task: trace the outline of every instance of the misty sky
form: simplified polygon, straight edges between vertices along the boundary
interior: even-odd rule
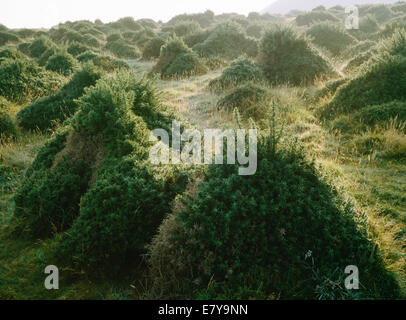
[[[126,16],[131,16],[136,19],[143,18],[151,18],[157,20],[167,21],[176,14],[202,12],[209,8],[217,14],[228,12],[234,12],[244,14],[254,11],[259,12],[275,0],[166,0],[145,0],[141,1],[133,0],[112,0],[108,1],[104,0],[1,0],[0,5],[0,23],[5,25],[10,28],[38,28],[43,27],[48,28],[68,20],[72,21],[85,19],[93,21],[98,18],[105,22],[110,22]]]

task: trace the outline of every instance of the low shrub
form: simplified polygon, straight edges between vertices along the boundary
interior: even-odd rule
[[[165,40],[159,37],[157,37],[148,41],[145,46],[143,50],[142,59],[147,60],[155,59],[159,58],[162,46],[165,44]]]
[[[352,119],[355,121],[361,122],[367,126],[372,127],[379,123],[385,122],[396,118],[399,122],[406,122],[406,101],[391,101],[391,102],[380,105],[369,106],[364,108],[352,115]]]
[[[312,42],[320,47],[325,48],[329,51],[334,55],[339,55],[351,45],[352,45],[358,41],[349,34],[348,34],[344,28],[338,25],[327,22],[323,22],[312,25],[306,32],[307,35],[312,38]]]
[[[393,11],[386,5],[382,5],[377,5],[373,6],[366,11],[366,14],[370,14],[370,15],[374,16],[379,23],[383,23],[386,22],[391,19],[394,15]]]
[[[340,20],[334,16],[334,15],[327,11],[314,11],[300,14],[296,17],[295,21],[298,26],[307,26],[313,23],[318,22],[322,22],[327,21],[336,23],[340,22]]]
[[[17,135],[17,129],[9,114],[9,103],[7,100],[0,96],[0,138],[5,138],[16,137]]]
[[[212,80],[209,84],[209,88],[214,91],[223,91],[236,86],[249,82],[261,82],[263,79],[263,75],[261,70],[258,65],[249,59],[241,59],[232,63],[226,68],[224,70],[222,74],[219,78]]]
[[[387,103],[396,100],[406,100],[406,83],[404,75],[406,71],[406,31],[402,30],[398,30],[393,37],[382,41],[378,47],[378,53],[361,66],[355,76],[338,90],[332,101],[322,108],[320,115],[324,118],[334,118],[337,114],[353,112],[367,106]]]
[[[341,272],[349,265],[358,265],[363,285],[357,295],[350,295],[346,289],[338,289],[332,292],[332,299],[394,298],[399,296],[399,288],[393,276],[385,270],[375,244],[369,239],[363,214],[356,214],[350,204],[341,198],[338,190],[328,184],[321,178],[314,164],[307,161],[302,150],[294,144],[278,149],[276,136],[272,134],[268,137],[260,138],[258,146],[258,168],[255,176],[238,176],[238,165],[212,165],[201,181],[191,188],[176,202],[173,212],[162,224],[148,251],[148,256],[153,284],[152,293],[157,299],[268,299],[276,294],[279,299],[317,299],[321,296],[314,290],[324,284],[327,278],[334,283],[342,280]]]
[[[56,46],[49,38],[45,37],[39,37],[32,42],[29,49],[31,57],[38,58],[40,58],[42,54],[46,51],[51,48],[55,48]]]
[[[26,130],[39,130],[44,131],[55,128],[59,123],[64,121],[75,113],[77,109],[77,105],[75,101],[77,99],[84,93],[85,88],[92,86],[101,78],[102,74],[98,69],[91,65],[85,65],[80,71],[76,72],[70,81],[57,92],[54,94],[40,99],[31,104],[19,111],[17,118],[19,125]]]
[[[197,55],[193,52],[188,52],[190,53],[185,53],[178,56],[176,58],[170,65],[166,70],[163,76],[166,78],[185,78],[193,76],[205,75],[208,71],[207,67],[204,65]]]
[[[5,59],[0,62],[0,94],[8,100],[15,103],[23,104],[49,94],[57,90],[63,83],[63,78],[59,75],[53,72],[47,71],[33,62],[25,58],[21,58],[17,59]]]
[[[249,83],[231,91],[224,97],[219,100],[217,106],[218,109],[224,109],[228,111],[234,111],[236,108],[242,116],[247,120],[251,118],[256,121],[264,119],[269,111],[269,107],[271,99],[271,97],[267,90],[257,85]]]
[[[208,38],[204,42],[196,44],[193,48],[193,50],[203,57],[208,57],[212,56],[221,57],[229,59],[234,59],[245,54],[251,57],[256,57],[258,53],[258,48],[257,41],[254,39],[246,36],[239,25],[235,23],[225,23],[219,25],[213,29]]]
[[[266,32],[261,42],[259,58],[259,64],[268,80],[272,83],[288,83],[292,85],[298,85],[306,83],[312,83],[318,77],[326,76],[333,73],[332,69],[328,61],[322,57],[317,50],[312,47],[308,39],[299,34],[290,27],[277,26]]]
[[[87,51],[77,57],[77,60],[82,63],[92,62],[95,66],[100,68],[105,71],[109,73],[115,71],[119,69],[128,69],[130,68],[128,64],[126,62],[112,58],[113,57],[97,54],[91,51]]]
[[[140,58],[141,54],[138,48],[129,44],[124,40],[117,40],[112,42],[108,42],[105,47],[105,49],[109,51],[117,57],[119,58],[136,59]]]
[[[75,70],[77,66],[77,60],[70,54],[66,51],[63,50],[58,52],[49,58],[46,65],[46,69],[52,71],[56,72],[62,75],[67,76],[71,75]]]
[[[20,38],[15,34],[7,31],[0,31],[0,46],[2,46],[8,43],[16,43],[20,42]]]

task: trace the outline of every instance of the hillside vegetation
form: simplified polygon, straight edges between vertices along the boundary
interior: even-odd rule
[[[235,14],[216,15],[211,11],[176,16],[166,23],[128,17],[109,23],[87,21],[65,22],[50,30],[12,29],[0,25],[0,299],[338,299],[342,300],[405,299],[406,292],[406,2],[360,6],[360,30],[345,30],[345,7],[318,7],[310,11],[295,11],[285,15],[251,13],[247,16]],[[154,130],[163,128],[174,139],[173,123],[188,131],[216,128],[234,133],[242,129],[257,130],[257,170],[253,176],[239,175],[240,165],[153,164],[149,158]],[[43,289],[44,269],[49,265],[59,266],[60,290],[50,291]],[[358,266],[360,274],[360,290],[348,290],[344,284],[346,266]],[[223,153],[230,151],[230,144],[224,143]],[[178,149],[171,145],[167,149],[175,154]]]

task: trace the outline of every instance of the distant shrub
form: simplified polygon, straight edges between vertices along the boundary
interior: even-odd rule
[[[188,35],[197,33],[201,31],[201,27],[199,23],[195,21],[184,21],[178,23],[174,25],[173,30],[178,37],[184,37]]]
[[[81,54],[89,50],[89,47],[80,43],[72,42],[67,48],[67,52],[73,56],[74,57],[76,57]]]
[[[369,14],[375,17],[378,22],[381,23],[385,22],[391,19],[394,15],[393,11],[386,5],[382,5],[384,4],[380,5],[377,5],[373,6],[366,11],[366,14]]]
[[[126,62],[112,58],[113,57],[97,54],[91,51],[87,51],[77,57],[77,60],[82,63],[86,63],[91,61],[95,66],[100,68],[105,71],[110,73],[119,69],[129,69],[129,65]]]
[[[366,33],[370,34],[378,32],[380,29],[379,25],[375,17],[370,15],[368,15],[360,19],[359,24],[359,30]]]
[[[120,58],[136,59],[140,58],[141,54],[138,48],[129,44],[124,40],[117,40],[112,42],[108,42],[105,47],[105,49],[109,51],[117,57]]]
[[[221,91],[249,82],[259,82],[263,80],[263,75],[261,70],[258,65],[249,59],[241,59],[232,63],[226,68],[224,70],[222,74],[219,78],[212,80],[209,84],[209,89],[216,91]]]
[[[138,31],[144,27],[140,24],[140,23],[136,21],[131,17],[124,17],[115,22],[109,24],[109,26],[115,29],[127,29],[133,31]]]
[[[318,91],[316,95],[316,99],[319,99],[325,97],[329,95],[333,96],[336,93],[337,89],[348,81],[348,79],[344,78],[343,79],[333,80],[328,81],[322,89]]]
[[[19,51],[26,55],[30,55],[30,47],[31,43],[27,42],[22,42],[24,43],[20,43],[17,47]]]
[[[321,47],[325,48],[329,51],[334,55],[338,55],[340,54],[351,45],[357,42],[357,40],[349,34],[348,34],[344,28],[338,25],[327,22],[324,22],[312,25],[305,33],[312,38],[312,42]]]
[[[376,54],[377,50],[376,48],[373,48],[364,53],[360,53],[348,62],[343,71],[348,72],[346,73],[354,72],[363,64],[367,62],[370,58]]]
[[[21,58],[17,59],[4,59],[0,64],[0,94],[8,100],[14,102],[21,104],[31,101],[43,96],[51,93],[58,89],[63,84],[63,79],[57,74],[46,70],[40,67],[35,63],[25,58]]]
[[[65,76],[68,76],[72,74],[75,70],[77,66],[77,62],[75,58],[66,51],[59,51],[48,59],[46,66],[46,69],[52,71],[56,72]]]
[[[277,147],[277,137],[271,133],[269,137],[261,137],[258,146],[258,163],[256,175],[246,177],[238,175],[238,165],[212,165],[202,179],[176,202],[172,213],[162,224],[157,235],[147,249],[153,285],[152,292],[159,299],[266,299],[277,291],[279,299],[318,299],[314,289],[328,279],[335,282],[340,280],[340,276],[334,273],[334,269],[343,270],[349,265],[358,265],[365,288],[377,288],[370,290],[360,289],[358,297],[399,297],[399,289],[393,276],[386,270],[374,244],[369,240],[362,214],[356,215],[352,207],[340,197],[338,190],[328,184],[320,177],[314,164],[307,161],[302,150],[293,144],[282,148]],[[335,292],[334,299],[352,299],[346,290],[342,289]]]
[[[142,50],[148,42],[149,41],[152,39],[157,37],[157,35],[153,30],[149,29],[142,29],[136,33],[132,41],[133,41],[136,46]]]
[[[187,46],[191,48],[200,43],[202,43],[210,36],[211,32],[210,30],[204,30],[184,37],[184,41]]]
[[[405,13],[406,15],[406,3],[404,2],[400,3],[397,3],[393,5],[392,4],[391,10],[394,12],[398,12]]]
[[[9,114],[9,103],[7,100],[0,96],[0,138],[5,138],[16,137],[17,135],[17,129]]]
[[[406,21],[403,22],[399,21],[395,21],[390,23],[385,24],[384,28],[383,29],[380,33],[380,37],[383,38],[385,38],[392,37],[396,30],[401,28],[406,30]]]
[[[91,65],[86,65],[73,76],[72,80],[65,85],[56,93],[38,100],[18,112],[17,117],[19,125],[26,130],[39,130],[44,131],[55,128],[57,124],[62,122],[74,114],[77,109],[76,99],[83,95],[85,88],[95,85],[96,81],[100,79],[102,75],[100,71]]]
[[[10,59],[14,60],[21,59],[26,59],[26,57],[21,52],[11,48],[7,48],[7,47],[5,48],[0,50],[0,62],[6,59]]]
[[[20,38],[16,35],[10,32],[6,31],[0,31],[0,46],[2,46],[8,43],[16,43],[20,42]]]
[[[187,47],[181,38],[174,36],[169,39],[161,48],[160,56],[154,68],[154,72],[160,72],[163,76],[166,74],[167,70],[176,59],[179,56],[183,54],[192,53],[191,49]]]
[[[355,58],[358,56],[357,55],[365,53],[377,45],[377,42],[369,40],[364,40],[366,41],[361,41],[349,47],[348,48],[348,49],[344,51],[342,55],[349,58]]]
[[[262,25],[256,24],[251,24],[246,28],[246,32],[248,36],[259,39],[262,37],[264,31],[264,27]]]
[[[339,113],[346,113],[353,112],[367,106],[387,103],[394,100],[402,100],[406,99],[406,83],[404,80],[404,74],[406,71],[406,31],[402,30],[398,30],[393,37],[382,41],[379,45],[378,49],[378,53],[361,66],[356,76],[338,90],[332,101],[323,108],[320,115],[325,118],[329,118],[333,117]]]
[[[259,59],[259,63],[267,79],[273,83],[289,83],[293,85],[299,85],[305,83],[311,83],[318,77],[333,73],[329,64],[310,44],[309,40],[288,27],[277,26],[266,32],[261,42]]]
[[[228,111],[232,111],[237,108],[241,115],[246,119],[252,118],[256,121],[264,119],[266,117],[269,110],[270,100],[270,95],[267,90],[257,85],[250,83],[248,83],[231,91],[224,97],[219,100],[217,106],[218,110],[223,109]]]
[[[325,11],[321,11],[317,10],[319,11],[314,11],[306,13],[301,14],[296,17],[295,21],[298,26],[304,26],[309,25],[316,22],[322,22],[326,21],[333,22],[339,22],[341,21],[329,12]]]
[[[251,57],[255,57],[258,53],[258,46],[256,40],[246,37],[240,26],[234,23],[225,23],[219,25],[211,32],[209,36],[204,42],[196,44],[193,48],[193,50],[203,57],[218,56],[230,59],[234,59],[245,54]]]
[[[179,55],[175,59],[166,70],[163,76],[167,78],[186,78],[192,76],[197,76],[206,74],[208,71],[207,67],[204,65],[195,52],[190,52]]]
[[[165,40],[159,37],[157,37],[148,41],[145,46],[143,50],[143,53],[142,58],[145,60],[157,59],[160,55],[161,47],[165,44]]]
[[[113,42],[119,40],[123,40],[123,37],[121,33],[117,32],[113,33],[107,36],[107,42]]]
[[[35,39],[30,46],[29,51],[30,49],[30,55],[35,58],[40,58],[42,54],[46,51],[51,48],[54,48],[56,45],[48,38],[44,37],[40,37],[40,38]]]
[[[175,24],[182,21],[195,21],[199,23],[202,28],[204,28],[208,27],[215,22],[215,15],[212,11],[208,10],[206,12],[197,14],[186,14],[178,15],[172,18],[167,24]]]
[[[352,115],[352,119],[356,121],[361,122],[366,125],[372,127],[378,123],[388,121],[395,118],[399,121],[402,122],[406,121],[406,101],[394,101],[380,105],[369,106],[364,108]]]
[[[58,49],[57,47],[50,47],[52,48],[48,48],[38,59],[36,59],[38,64],[41,66],[45,67],[50,57],[51,57],[57,53]]]

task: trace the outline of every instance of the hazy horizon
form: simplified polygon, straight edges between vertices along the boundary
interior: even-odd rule
[[[86,1],[72,0],[69,3],[62,0],[4,0],[1,5],[3,9],[0,12],[0,23],[10,28],[49,28],[63,22],[69,21],[101,19],[105,23],[115,21],[120,18],[128,16],[134,17],[134,19],[149,18],[157,21],[161,20],[165,22],[169,20],[174,16],[185,13],[197,13],[211,10],[217,14],[228,13],[233,12],[246,15],[251,12],[259,12],[276,0],[271,0],[233,1],[224,1],[206,0],[204,3],[199,1],[175,0],[170,2],[159,0],[150,0],[141,4],[139,2],[124,0],[117,0],[113,2],[90,0]]]

